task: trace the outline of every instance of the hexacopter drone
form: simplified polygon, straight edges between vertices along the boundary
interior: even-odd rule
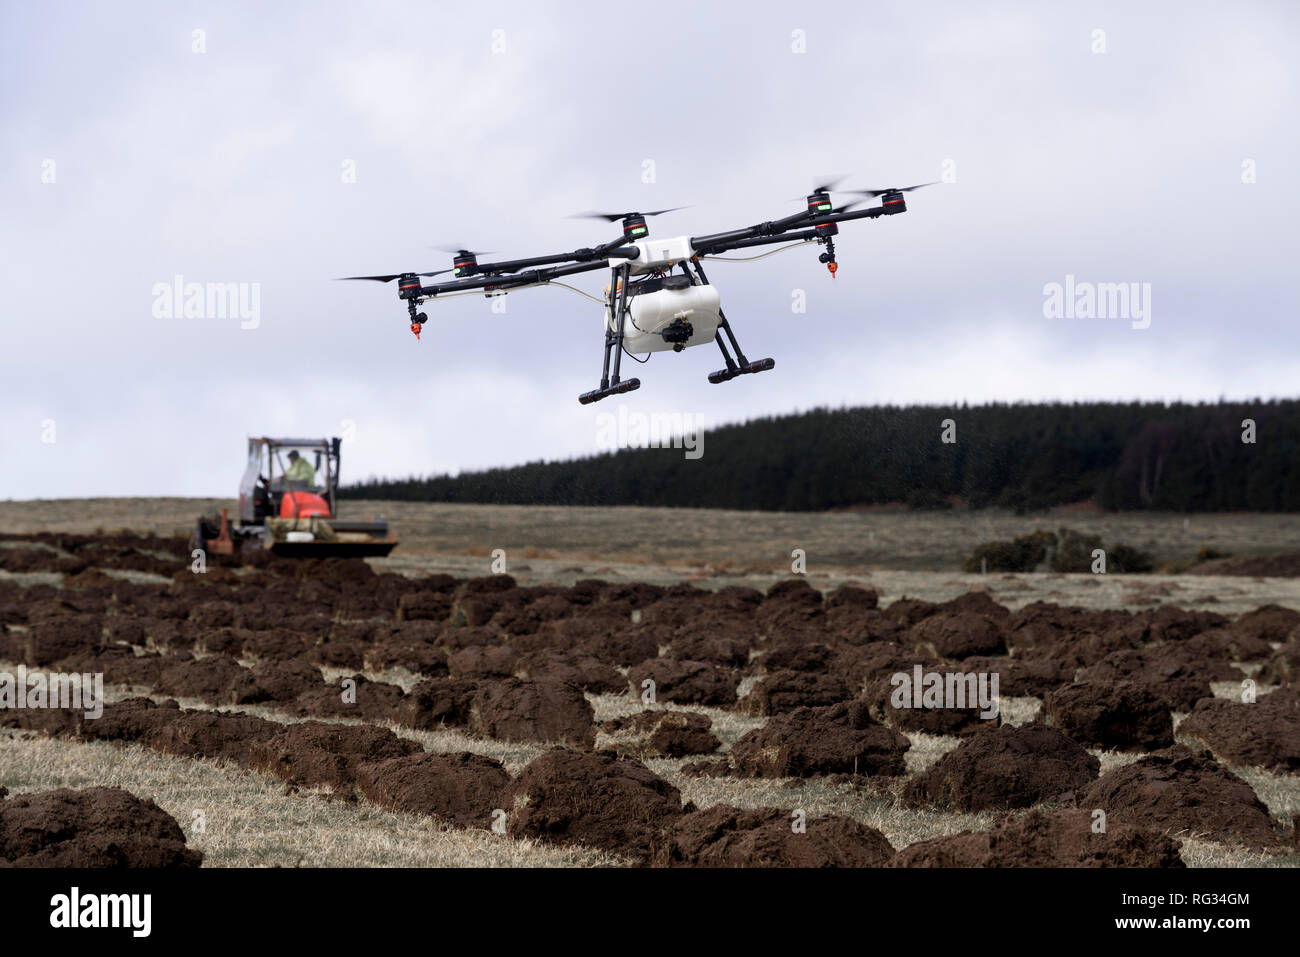
[[[819,256],[834,278],[837,268],[834,240],[840,222],[905,213],[904,193],[932,183],[900,188],[847,191],[861,198],[835,208],[829,196],[837,181],[817,186],[807,197],[807,208],[796,214],[744,228],[707,235],[650,240],[646,218],[685,207],[641,213],[580,213],[580,217],[622,222],[623,236],[608,243],[558,254],[496,262],[478,263],[479,252],[456,249],[451,270],[344,278],[388,282],[398,280],[398,296],[407,302],[411,330],[418,338],[427,317],[416,305],[441,296],[481,293],[491,298],[518,289],[554,283],[587,295],[556,280],[576,274],[610,267],[612,278],[602,301],[604,306],[604,360],[599,387],[578,397],[583,405],[640,388],[639,378],[621,379],[621,354],[638,355],[669,350],[676,352],[716,340],[726,367],[707,375],[715,385],[742,375],[773,369],[774,359],[747,360],[721,307],[719,293],[706,277],[700,261],[726,251],[792,241],[790,247],[814,242],[825,247]],[[420,279],[454,272],[455,279],[424,286]],[[856,210],[852,208],[879,196],[882,205]]]

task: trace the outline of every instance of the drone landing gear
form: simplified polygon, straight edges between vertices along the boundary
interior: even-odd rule
[[[708,382],[715,384],[720,384],[745,374],[754,374],[774,368],[775,363],[771,357],[751,362],[744,355],[724,313],[719,308],[719,323],[715,338],[727,367],[708,374]],[[707,283],[707,278],[699,262],[697,258],[693,262],[695,271],[701,283]],[[735,353],[735,359],[729,352],[727,346],[728,340]],[[689,266],[684,262],[681,267],[690,275]]]
[[[611,294],[613,298],[614,331],[606,329],[602,374],[599,388],[582,394],[578,398],[581,404],[590,404],[612,395],[623,394],[639,389],[641,384],[638,378],[622,380],[620,376],[621,357],[623,350],[623,325],[624,315],[628,307],[630,268],[627,262],[613,268],[611,272]],[[610,366],[611,354],[613,355],[613,368],[611,376]]]
[[[734,364],[728,368],[709,373],[708,380],[714,384],[720,384],[744,374],[753,374],[774,368],[774,360],[770,358],[764,359],[739,365]]]

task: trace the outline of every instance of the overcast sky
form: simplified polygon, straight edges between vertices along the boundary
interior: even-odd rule
[[[344,477],[443,472],[595,452],[600,411],[692,412],[711,425],[821,405],[1047,399],[1204,399],[1296,395],[1300,379],[1297,261],[1300,7],[1293,3],[831,3],[414,3],[3,3],[0,17],[0,498],[119,495],[234,495],[248,434],[346,434]],[[704,377],[721,363],[712,347],[653,356],[636,394],[583,408],[575,396],[598,385],[601,309],[561,288],[513,292],[502,315],[479,296],[430,303],[423,341],[415,342],[393,285],[333,282],[331,277],[449,267],[433,244],[466,244],[520,257],[596,244],[619,229],[565,217],[586,209],[692,208],[651,221],[653,235],[704,234],[795,212],[817,175],[851,173],[846,189],[947,181],[910,195],[907,215],[843,226],[834,281],[809,246],[756,262],[707,265],[747,354],[776,359],[776,370],[713,387]],[[1150,323],[1045,316],[1045,285],[1075,281],[1149,283]],[[183,282],[242,283],[259,294],[256,328],[236,318],[158,317],[155,286]],[[607,280],[599,272],[573,281],[593,293]]]

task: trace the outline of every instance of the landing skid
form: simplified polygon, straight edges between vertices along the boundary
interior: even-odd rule
[[[754,374],[774,368],[774,359],[767,358],[748,363],[743,366],[733,365],[728,368],[713,372],[708,375],[708,379],[711,383],[720,384],[745,374]]]

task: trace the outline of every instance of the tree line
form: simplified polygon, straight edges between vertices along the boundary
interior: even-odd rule
[[[628,505],[807,511],[896,503],[916,508],[1002,507],[1026,511],[1090,500],[1105,508],[1186,511],[1292,511],[1300,509],[1300,399],[1208,403],[1075,403],[829,408],[758,419],[708,430],[702,458],[686,459],[680,448],[636,448],[569,460],[541,461],[456,475],[372,479],[340,489],[341,497],[488,504]]]

